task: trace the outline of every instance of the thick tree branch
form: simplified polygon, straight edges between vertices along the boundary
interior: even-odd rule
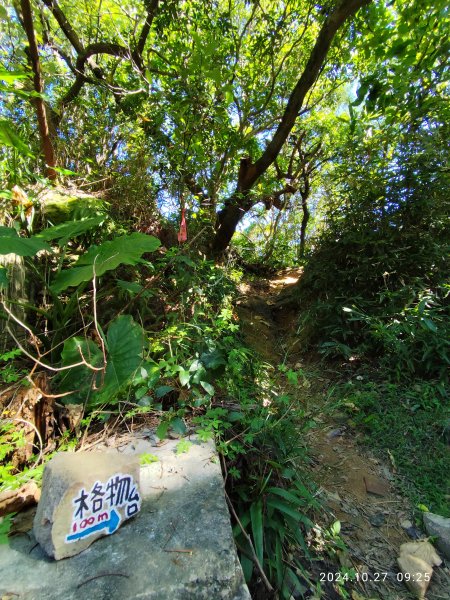
[[[20,4],[24,29],[27,36],[29,48],[29,57],[33,73],[33,78],[34,90],[40,95],[34,99],[42,148],[47,167],[47,175],[49,179],[53,181],[57,179],[57,174],[54,168],[56,165],[56,159],[49,129],[48,118],[45,105],[42,96],[44,89],[41,72],[39,56],[33,21],[32,10],[30,0],[21,0]]]
[[[333,12],[328,16],[320,31],[315,45],[303,72],[291,95],[280,123],[274,135],[261,156],[254,164],[249,166],[244,179],[241,183],[244,189],[250,189],[259,177],[265,172],[278,156],[295,123],[303,104],[304,98],[319,76],[322,67],[334,37],[341,26],[362,7],[369,4],[372,0],[340,0]]]
[[[218,254],[222,253],[228,246],[239,222],[254,203],[255,198],[251,193],[252,188],[255,183],[267,170],[274,163],[290,134],[301,111],[306,96],[314,85],[320,74],[333,40],[340,27],[361,8],[369,4],[373,0],[338,0],[336,6],[327,17],[319,33],[315,44],[301,76],[291,94],[280,122],[275,133],[260,158],[253,164],[249,158],[241,159],[236,190],[225,202],[223,208],[218,215],[216,225],[216,234],[212,247],[213,253]]]
[[[79,53],[83,53],[84,48],[78,36],[63,12],[60,8],[55,0],[42,0],[43,4],[49,8],[66,37],[72,45],[75,50]]]
[[[147,39],[155,16],[159,5],[159,0],[144,0],[144,4],[147,10],[146,19],[141,31],[135,51],[138,59],[142,60],[142,54],[144,50],[145,44]]]
[[[275,192],[265,195],[256,202],[263,202],[267,210],[274,207],[281,211],[285,209],[287,205],[286,198],[282,199],[282,196],[290,195],[295,193],[298,191],[298,187],[287,183],[285,187]]]
[[[60,101],[60,107],[63,108],[77,97],[81,91],[85,83],[95,84],[104,83],[104,73],[92,57],[99,54],[105,54],[132,61],[143,77],[145,70],[142,54],[155,17],[158,9],[160,0],[143,0],[146,11],[146,16],[135,48],[131,49],[113,42],[96,42],[84,47],[79,37],[64,13],[59,6],[56,0],[42,0],[43,4],[49,9],[66,37],[77,53],[77,59],[74,67],[67,58],[63,57],[71,70],[75,73],[76,77],[70,88]],[[122,96],[122,92],[110,85],[107,86],[114,95],[118,103]],[[154,69],[149,70],[160,75],[173,76],[173,73],[165,72]],[[87,76],[85,72],[86,63],[91,68],[94,78]]]
[[[104,54],[115,56],[119,58],[130,58],[131,54],[130,50],[127,48],[118,44],[106,42],[98,42],[90,45],[78,56],[75,67],[77,76],[74,82],[66,94],[61,100],[60,104],[63,106],[67,105],[77,97],[85,83],[96,83],[96,81],[89,78],[85,75],[84,71],[86,63],[93,55]]]
[[[89,45],[78,57],[76,63],[76,70],[80,73],[84,73],[85,64],[92,55],[105,54],[121,58],[131,58],[131,53],[130,49],[115,43],[107,42],[97,42]]]
[[[208,195],[194,179],[193,174],[187,174],[183,176],[183,181],[190,193],[194,196],[198,198],[200,202],[203,206],[207,206],[210,204],[211,200]]]

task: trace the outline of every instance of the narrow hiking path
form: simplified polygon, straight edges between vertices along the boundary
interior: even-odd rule
[[[317,424],[307,435],[306,444],[309,450],[309,471],[311,478],[318,487],[324,507],[323,513],[315,516],[323,530],[336,521],[340,521],[340,536],[347,547],[332,560],[325,559],[314,567],[313,580],[322,582],[323,598],[331,600],[339,598],[394,600],[415,598],[398,578],[397,558],[402,544],[425,536],[413,523],[413,508],[409,500],[395,489],[395,465],[386,463],[371,455],[369,450],[358,443],[362,433],[349,426],[349,415],[333,403],[330,393],[336,374],[328,372],[315,356],[307,360],[300,353],[296,338],[297,310],[286,300],[290,287],[296,284],[301,274],[301,269],[287,269],[270,279],[253,279],[241,284],[237,308],[246,342],[270,365],[275,368],[281,363],[304,374],[299,386],[298,399],[307,408],[307,415]],[[435,570],[427,596],[429,600],[449,599],[450,568],[441,567]],[[344,592],[339,590],[337,574],[351,568],[355,569],[359,576]]]

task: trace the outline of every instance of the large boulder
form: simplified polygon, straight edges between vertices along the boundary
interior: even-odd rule
[[[84,217],[90,217],[96,214],[102,214],[106,212],[106,202],[101,198],[84,192],[78,189],[68,189],[60,187],[54,188],[47,188],[38,194],[38,199],[41,209],[42,214],[54,225],[62,223],[69,220],[75,220]]]

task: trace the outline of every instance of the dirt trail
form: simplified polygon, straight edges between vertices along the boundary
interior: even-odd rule
[[[360,581],[353,584],[349,597],[353,599],[406,600],[414,597],[398,579],[397,559],[400,545],[423,535],[413,524],[411,503],[395,490],[393,465],[383,463],[358,444],[358,433],[348,426],[346,414],[332,410],[326,400],[331,381],[323,371],[320,364],[305,364],[296,345],[296,310],[285,301],[289,288],[298,281],[301,270],[287,270],[270,280],[257,280],[242,284],[240,290],[242,294],[237,307],[246,340],[268,363],[275,365],[282,362],[295,369],[302,368],[309,374],[308,389],[301,392],[302,400],[313,405],[314,419],[318,425],[308,435],[311,463],[311,476],[321,490],[325,508],[320,525],[324,528],[337,519],[341,524],[341,537],[349,550],[339,555],[340,564],[323,563],[313,575],[320,581],[322,572],[330,579],[342,568],[355,568],[360,575]],[[428,600],[450,599],[450,569],[441,567],[435,570],[427,596]],[[342,598],[335,586],[323,583],[324,599]]]

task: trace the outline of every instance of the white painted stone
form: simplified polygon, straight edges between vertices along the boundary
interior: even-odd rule
[[[141,466],[140,488],[142,495],[142,508],[136,519],[131,519],[112,536],[104,536],[84,551],[68,560],[55,561],[48,559],[32,534],[13,536],[8,544],[0,544],[0,598],[7,597],[23,600],[251,600],[236,552],[229,515],[223,489],[223,478],[214,442],[203,442],[190,435],[191,446],[188,452],[180,453],[176,450],[180,441],[170,440],[159,446],[153,431],[142,430],[135,433],[115,437],[116,451],[105,445],[104,450],[114,452],[118,458],[124,455],[153,454],[159,460]]]
[[[95,453],[87,452],[71,453],[67,452],[58,454],[45,466],[41,498],[39,502],[34,522],[33,531],[36,539],[47,554],[57,560],[76,555],[87,548],[100,537],[114,533],[127,520],[139,512],[141,505],[141,494],[139,486],[140,465],[138,457],[110,452]]]

